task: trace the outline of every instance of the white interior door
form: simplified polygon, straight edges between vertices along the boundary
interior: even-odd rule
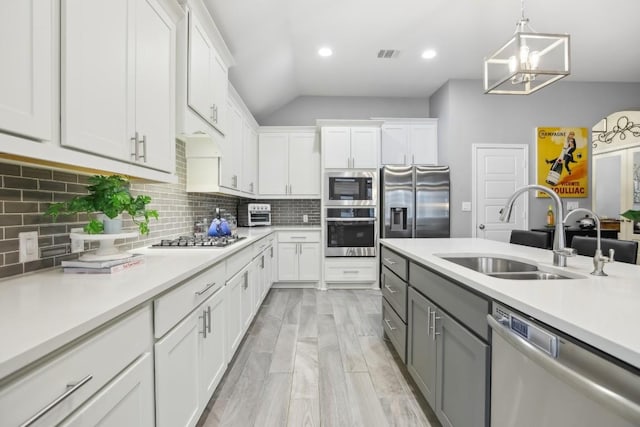
[[[511,229],[528,229],[528,194],[524,194],[517,199],[509,223],[499,221],[499,213],[512,193],[517,189],[528,184],[528,145],[496,144],[473,144],[473,175],[475,184],[473,188],[473,222],[474,236],[487,239],[508,242],[510,237]]]

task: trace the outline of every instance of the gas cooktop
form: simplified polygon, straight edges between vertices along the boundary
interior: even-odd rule
[[[151,248],[204,248],[202,247],[211,248],[223,248],[231,245],[246,238],[245,236],[231,235],[233,236],[215,237],[205,237],[181,236],[175,239],[163,239],[159,243],[151,245]]]

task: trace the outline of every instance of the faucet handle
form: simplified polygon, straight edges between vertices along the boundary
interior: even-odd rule
[[[608,259],[604,262],[614,262],[614,257],[615,251],[612,247],[610,250],[609,248],[609,255]]]
[[[564,249],[554,250],[553,251],[554,253],[567,257],[572,257],[577,255],[577,253],[576,249],[572,248],[562,248]]]

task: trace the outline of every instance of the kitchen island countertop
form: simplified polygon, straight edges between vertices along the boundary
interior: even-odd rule
[[[640,266],[616,262],[605,265],[604,270],[609,276],[599,277],[589,274],[593,269],[592,258],[582,256],[568,257],[566,268],[552,266],[552,252],[547,250],[481,239],[465,238],[447,239],[381,239],[381,244],[478,292],[514,308],[635,367],[640,369],[640,334],[637,329],[640,324]],[[494,255],[537,264],[541,270],[563,273],[578,278],[559,280],[510,280],[491,277],[443,259],[445,255],[453,256],[476,255]]]

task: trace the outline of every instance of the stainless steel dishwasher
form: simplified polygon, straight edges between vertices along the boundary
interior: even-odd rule
[[[640,427],[640,374],[632,368],[626,369],[565,337],[549,330],[530,318],[498,304],[494,303],[492,315],[486,316],[492,329],[491,392],[491,427]]]

